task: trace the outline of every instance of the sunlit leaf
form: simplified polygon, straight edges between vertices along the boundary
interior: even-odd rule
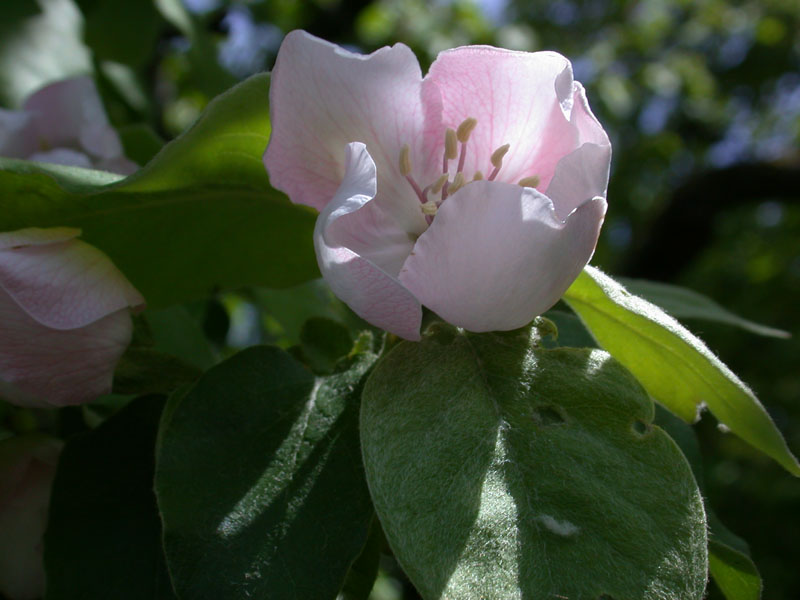
[[[793,474],[800,475],[800,466],[767,412],[750,389],[695,336],[655,305],[633,295],[618,283],[595,268],[587,266],[563,297],[582,320],[601,346],[608,351],[634,374],[653,398],[686,421],[695,420],[701,402],[727,427],[746,441],[777,461]]]
[[[525,330],[503,334],[464,335],[441,333],[417,343],[403,342],[390,351],[371,374],[363,393],[361,423],[363,452],[371,493],[386,536],[399,562],[426,600],[457,598],[699,599],[706,582],[706,528],[700,493],[686,461],[671,439],[652,424],[653,404],[636,380],[604,351],[583,349],[538,350]]]
[[[211,368],[166,414],[161,427],[155,487],[165,527],[164,541],[170,573],[178,594],[187,599],[209,599],[334,600],[354,559],[361,553],[374,515],[361,464],[357,424],[361,380],[375,357],[364,353],[347,372],[318,379],[281,349],[254,346]]]

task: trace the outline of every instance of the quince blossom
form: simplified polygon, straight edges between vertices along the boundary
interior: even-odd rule
[[[135,171],[139,167],[123,155],[123,148],[117,133],[110,125],[93,80],[88,76],[80,76],[47,85],[27,98],[22,110],[15,111],[0,109],[0,156],[50,163],[98,169],[126,175]]]
[[[355,54],[298,30],[287,35],[278,54],[270,89],[271,139],[263,159],[273,186],[287,193],[292,201],[320,209],[314,237],[319,267],[334,292],[365,320],[409,340],[419,340],[423,304],[449,322],[472,331],[506,330],[521,327],[556,303],[593,254],[604,216],[611,151],[608,137],[589,109],[582,85],[574,81],[569,60],[554,52],[523,53],[483,46],[469,46],[441,52],[424,79],[413,52],[401,43],[366,55]]]
[[[132,334],[131,308],[142,309],[145,300],[104,253],[77,238],[81,230],[63,227],[44,229],[32,228],[0,233],[0,397],[17,404],[29,406],[63,406],[89,401],[110,391],[115,366],[130,341]]]
[[[45,576],[43,562],[43,536],[46,528],[51,489],[62,444],[60,440],[36,434],[7,439],[0,442],[0,530],[3,534],[0,538],[0,595],[9,600],[34,600],[44,596]]]

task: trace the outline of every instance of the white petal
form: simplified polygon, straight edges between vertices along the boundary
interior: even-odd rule
[[[0,337],[4,341],[0,346],[0,395],[17,404],[29,406],[63,406],[89,401],[110,391],[115,366],[130,341],[132,330],[131,318],[128,309],[122,309],[80,328],[65,330],[52,329],[34,319],[25,311],[7,293],[0,289]]]
[[[421,236],[398,277],[422,303],[447,321],[472,331],[508,330],[523,326],[552,306],[562,295],[592,256],[606,209],[606,201],[599,197],[583,204],[562,222],[557,218],[550,199],[535,190],[498,182],[479,181],[470,183],[444,202],[428,231]]]
[[[89,156],[79,151],[68,148],[56,148],[51,150],[34,153],[28,157],[29,160],[38,162],[86,168],[92,168],[92,162]]]
[[[558,162],[554,176],[546,190],[546,195],[553,200],[558,216],[562,219],[578,206],[596,196],[606,197],[611,157],[611,145],[605,132],[590,110],[582,86],[575,82],[574,101],[571,120],[579,132],[579,147]]]
[[[354,54],[302,31],[288,33],[281,47],[271,78],[270,101],[272,132],[264,160],[272,185],[287,193],[293,202],[310,205],[320,210],[332,199],[344,176],[346,144],[357,141],[364,143],[377,165],[379,194],[393,199],[386,208],[405,229],[415,228],[420,232],[426,227],[422,214],[409,210],[416,200],[413,190],[399,172],[399,157],[403,145],[409,144],[416,174],[422,185],[433,179],[435,165],[425,148],[424,124],[427,104],[435,107],[433,118],[439,118],[437,98],[424,104],[421,87],[422,77],[416,58],[409,48],[401,44],[381,49],[369,55]]]
[[[32,245],[15,245],[0,251],[0,287],[30,316],[47,327],[59,329],[72,329],[82,327],[123,308],[137,308],[143,306],[144,299],[104,253],[86,243],[76,239],[69,239],[48,244],[41,243],[40,234],[36,234]],[[20,238],[26,229],[8,234]],[[56,233],[70,231],[64,228],[57,228]]]
[[[44,139],[53,147],[65,147],[79,149],[92,156],[99,158],[109,158],[121,154],[121,146],[117,134],[111,127],[93,80],[88,76],[80,76],[56,82],[46,86],[33,94],[26,100],[24,108],[34,115],[40,137]]]
[[[364,144],[352,143],[347,146],[345,178],[333,199],[324,209],[318,218],[314,234],[315,247],[321,272],[335,294],[360,316],[372,324],[406,339],[418,340],[421,320],[421,307],[419,302],[394,276],[411,250],[414,241],[389,218],[372,199],[376,192],[376,167]]]
[[[30,154],[38,150],[39,146],[35,124],[31,113],[23,111],[12,111],[0,109],[0,156],[22,159],[27,158]]]
[[[568,59],[554,52],[518,52],[484,46],[468,46],[439,53],[426,78],[426,85],[434,84],[441,91],[443,107],[442,120],[447,127],[454,127],[470,116],[479,121],[468,143],[465,170],[469,176],[477,169],[486,175],[491,169],[490,156],[500,145],[509,144],[510,148],[497,181],[515,183],[523,178],[535,175],[539,177],[543,188],[549,183],[559,159],[577,147],[578,133],[569,121],[572,102],[572,70]]]

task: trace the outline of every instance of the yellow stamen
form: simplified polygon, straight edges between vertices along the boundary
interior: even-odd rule
[[[429,216],[435,216],[437,209],[437,204],[433,201],[428,201],[421,205],[422,212],[426,215]]]
[[[407,144],[402,147],[399,160],[399,165],[400,171],[403,176],[408,176],[411,172],[410,149]]]
[[[501,168],[504,157],[510,148],[510,144],[505,144],[495,150],[491,156],[490,160],[492,165],[497,169]]]
[[[439,193],[447,180],[448,180],[448,174],[442,174],[431,187],[430,191],[435,194]]]
[[[465,185],[465,179],[463,173],[458,172],[455,176],[453,180],[448,187],[448,194],[452,194]]]
[[[480,171],[476,171],[473,177],[473,181],[477,181],[485,179],[484,178],[484,176],[482,172]]]
[[[447,160],[451,160],[457,158],[457,135],[455,130],[448,128],[445,135],[445,156]]]
[[[477,119],[471,117],[464,120],[458,127],[456,133],[458,141],[462,143],[466,143],[477,124]]]
[[[535,175],[533,176],[524,178],[519,181],[518,185],[525,187],[536,188],[540,183],[540,177]]]

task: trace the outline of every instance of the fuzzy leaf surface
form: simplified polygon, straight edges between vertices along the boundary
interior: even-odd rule
[[[652,424],[653,404],[636,380],[608,354],[598,349],[536,349],[527,330],[499,334],[469,335],[439,333],[417,343],[401,342],[378,364],[364,388],[361,418],[362,441],[367,477],[377,512],[394,553],[425,600],[495,598],[537,600],[541,598],[698,599],[703,595],[707,569],[705,520],[701,497],[687,462],[670,437]]]

